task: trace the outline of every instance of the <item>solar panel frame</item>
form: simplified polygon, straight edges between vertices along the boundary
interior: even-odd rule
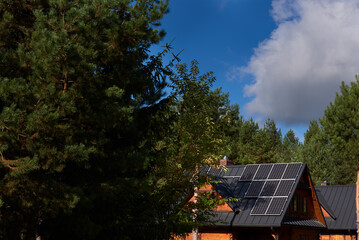
[[[278,187],[280,181],[278,180],[267,180],[264,185],[260,194],[260,196],[274,196],[275,193]]]
[[[283,211],[288,198],[286,197],[274,197],[268,207],[266,211],[265,215],[281,215],[281,214]]]
[[[273,164],[261,164],[258,169],[255,176],[254,175],[254,179],[259,180],[266,180],[273,167]]]
[[[246,166],[242,174],[240,181],[251,181],[255,175],[259,167],[259,165],[255,164],[256,165],[252,164],[254,165],[246,165]]]
[[[272,169],[267,179],[282,179],[282,177],[286,169],[288,164],[274,164]]]
[[[208,167],[207,173],[206,174],[210,176],[216,177],[220,177],[224,175],[224,171],[220,168],[214,167]]]
[[[263,186],[265,182],[266,181],[252,181],[246,193],[245,197],[248,198],[254,198],[258,197],[262,190]]]
[[[280,180],[280,182],[274,195],[275,196],[283,196],[288,197],[292,191],[295,181],[296,180]]]
[[[266,212],[272,200],[272,198],[258,198],[255,203],[250,213],[250,215],[266,215]]]
[[[243,168],[239,168],[239,172],[238,170],[237,174],[240,178],[241,177],[244,171],[244,166]]]
[[[282,177],[282,179],[295,179],[298,175],[300,168],[301,170],[302,164],[300,163],[291,163],[290,165],[289,163]]]

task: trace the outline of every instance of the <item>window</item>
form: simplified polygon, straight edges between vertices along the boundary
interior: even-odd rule
[[[302,210],[301,208],[303,214],[304,212],[306,215],[307,211],[307,198],[304,196],[303,195],[302,202]]]
[[[303,214],[307,214],[307,198],[306,196],[302,196],[302,194],[299,198],[299,205],[300,213]]]
[[[297,198],[298,198],[297,194],[295,194],[292,200],[290,207],[291,212],[297,212]]]
[[[308,200],[307,196],[297,193],[293,196],[290,206],[290,212],[298,214],[303,217],[306,216],[307,216],[308,206]]]

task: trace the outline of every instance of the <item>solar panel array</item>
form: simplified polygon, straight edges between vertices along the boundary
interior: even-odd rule
[[[244,197],[246,199],[256,199],[255,204],[251,211],[250,215],[280,215],[283,211],[289,196],[293,190],[294,184],[302,165],[301,163],[291,163],[287,164],[270,164],[252,165],[248,165],[245,167],[240,179],[241,182],[250,182],[249,187]]]

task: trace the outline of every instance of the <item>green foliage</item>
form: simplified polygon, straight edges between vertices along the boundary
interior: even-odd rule
[[[273,121],[268,119],[262,129],[252,120],[244,120],[237,105],[230,105],[227,94],[222,93],[221,89],[212,89],[215,79],[212,72],[201,75],[196,60],[189,66],[181,63],[173,69],[163,66],[163,55],[171,50],[168,44],[162,53],[151,56],[149,50],[152,44],[158,43],[165,33],[158,29],[161,19],[168,10],[168,2],[157,0],[55,0],[0,0],[0,234],[1,239],[33,239],[37,235],[47,239],[167,239],[176,234],[182,234],[207,221],[208,211],[219,202],[209,193],[201,196],[198,203],[188,202],[194,188],[210,182],[197,172],[201,166],[217,164],[220,158],[227,154],[236,163],[268,163],[291,159],[298,142],[293,132],[288,132],[283,141],[281,132]],[[166,98],[163,92],[166,86],[172,90]],[[196,222],[192,222],[195,208],[197,212]]]
[[[229,156],[235,164],[244,164],[265,163],[286,162],[294,160],[294,153],[300,141],[295,137],[294,132],[288,132],[283,140],[280,128],[278,129],[274,121],[268,118],[263,127],[259,129],[259,125],[253,119],[245,120],[241,117],[230,125],[232,129],[228,139],[230,148],[230,152]],[[290,138],[294,143],[289,142]],[[239,113],[237,109],[237,116]]]
[[[359,150],[358,145],[359,141],[358,137],[359,125],[359,80],[358,76],[355,82],[351,82],[350,87],[342,82],[340,94],[337,94],[333,103],[330,103],[325,111],[324,116],[320,121],[327,138],[328,142],[331,147],[333,153],[336,158],[334,164],[336,168],[338,175],[337,183],[345,184],[354,183],[356,180],[356,172],[359,156]]]
[[[162,176],[161,185],[162,191],[158,192],[162,202],[176,197],[177,201],[182,198],[181,204],[174,205],[173,201],[168,203],[167,208],[160,207],[157,211],[164,211],[171,216],[168,218],[173,220],[173,225],[169,232],[179,235],[186,232],[190,232],[193,227],[197,227],[205,221],[208,221],[208,211],[219,203],[218,199],[213,197],[211,192],[200,195],[197,203],[189,202],[187,197],[192,194],[195,187],[202,186],[211,180],[199,174],[198,170],[202,166],[217,164],[221,156],[221,152],[226,149],[224,137],[223,127],[227,124],[225,119],[224,114],[229,106],[228,94],[223,94],[220,89],[211,90],[212,85],[215,80],[212,73],[200,74],[197,60],[193,61],[189,67],[185,64],[180,64],[176,66],[176,71],[171,77],[170,87],[172,91],[169,97],[169,112],[168,116],[173,119],[173,123],[163,142],[161,142],[161,150],[163,153],[165,167],[158,172]],[[193,222],[193,209],[197,209],[196,220],[197,221]]]
[[[326,180],[331,184],[353,184],[356,180],[356,173],[359,156],[358,142],[359,114],[359,83],[357,78],[356,82],[352,82],[350,86],[342,83],[340,93],[337,93],[334,102],[329,104],[325,110],[323,118],[320,119],[320,126],[316,121],[312,121],[305,136],[305,141],[301,155],[302,161],[307,162],[312,173],[313,179],[317,184]]]
[[[283,139],[282,146],[282,155],[281,159],[285,162],[287,162],[298,161],[297,157],[298,153],[302,146],[300,142],[298,137],[296,137],[294,132],[291,128],[285,135]]]
[[[0,186],[2,203],[0,207],[1,218],[0,238],[5,239],[18,239],[21,231],[23,239],[33,239],[37,233],[44,239],[70,238],[75,239],[132,239],[131,234],[144,234],[147,230],[145,226],[137,229],[126,228],[137,221],[147,223],[153,215],[147,214],[151,205],[145,204],[148,210],[144,211],[140,205],[147,197],[146,193],[153,190],[146,184],[157,158],[156,144],[160,135],[152,133],[162,128],[152,127],[163,122],[158,119],[158,113],[161,106],[162,91],[165,85],[164,77],[168,72],[163,68],[160,56],[149,56],[149,47],[160,40],[164,32],[157,29],[160,20],[167,10],[168,3],[161,1],[117,1],[113,0],[101,1],[75,0],[8,1],[2,0],[0,6],[0,145],[1,164],[0,171],[1,182]]]
[[[324,133],[321,127],[317,121],[311,121],[308,129],[305,135],[305,141],[303,146],[298,153],[298,161],[303,162],[307,164],[310,170],[311,176],[314,184],[318,185],[326,180],[331,184],[335,183],[336,174],[339,174],[335,171],[332,171],[335,169],[334,162],[335,157],[332,154],[331,149],[329,145]]]
[[[211,90],[212,85],[215,80],[211,72],[203,75],[199,75],[199,70],[197,61],[193,61],[188,72],[186,64],[181,64],[177,66],[177,73],[171,77],[171,85],[173,92],[171,97],[174,101],[174,109],[178,115],[178,117],[175,125],[174,148],[179,147],[175,152],[176,158],[180,158],[181,164],[193,169],[197,164],[201,165],[218,162],[221,156],[220,153],[225,149],[223,127],[227,123],[223,114],[229,106],[228,99],[228,94],[223,94],[220,89]]]

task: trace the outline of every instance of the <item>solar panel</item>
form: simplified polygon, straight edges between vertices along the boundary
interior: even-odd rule
[[[269,173],[273,166],[273,164],[262,164],[264,165],[260,165],[258,170],[254,178],[255,179],[265,179],[263,180],[267,179]]]
[[[250,186],[247,192],[245,197],[258,197],[259,193],[260,193],[263,186],[265,182],[266,181],[252,181]]]
[[[210,167],[207,172],[207,175],[214,176],[220,176],[222,174],[223,176],[223,172],[221,172],[221,170],[214,167]]]
[[[281,179],[284,172],[288,164],[274,164],[272,169],[268,177],[268,179]]]
[[[199,174],[202,175],[203,174],[207,174],[209,171],[210,173],[211,167],[201,167],[199,170]]]
[[[295,180],[281,180],[278,187],[276,193],[275,191],[275,196],[289,196],[290,193],[294,184]]]
[[[302,165],[301,163],[297,163],[293,164],[288,164],[288,166],[282,178],[285,179],[293,179],[297,177],[295,176],[297,176],[300,169]]]
[[[240,180],[243,181],[251,181],[253,178],[257,170],[259,165],[247,165],[245,168]]]
[[[266,215],[280,215],[282,212],[286,202],[287,198],[285,197],[281,197],[279,198],[273,198],[273,199],[270,204],[266,212]]]
[[[253,215],[265,215],[266,213],[266,211],[271,201],[271,198],[258,198],[253,208],[252,209],[250,214]]]
[[[222,176],[233,176],[233,172],[238,170],[232,167],[227,167],[227,169],[228,170],[224,171],[224,175]]]
[[[264,185],[263,189],[260,195],[261,196],[274,196],[274,194],[276,190],[279,183],[279,180],[267,180]]]
[[[232,172],[233,176],[239,176],[237,177],[241,176],[244,168],[242,167],[236,167],[234,171]]]

